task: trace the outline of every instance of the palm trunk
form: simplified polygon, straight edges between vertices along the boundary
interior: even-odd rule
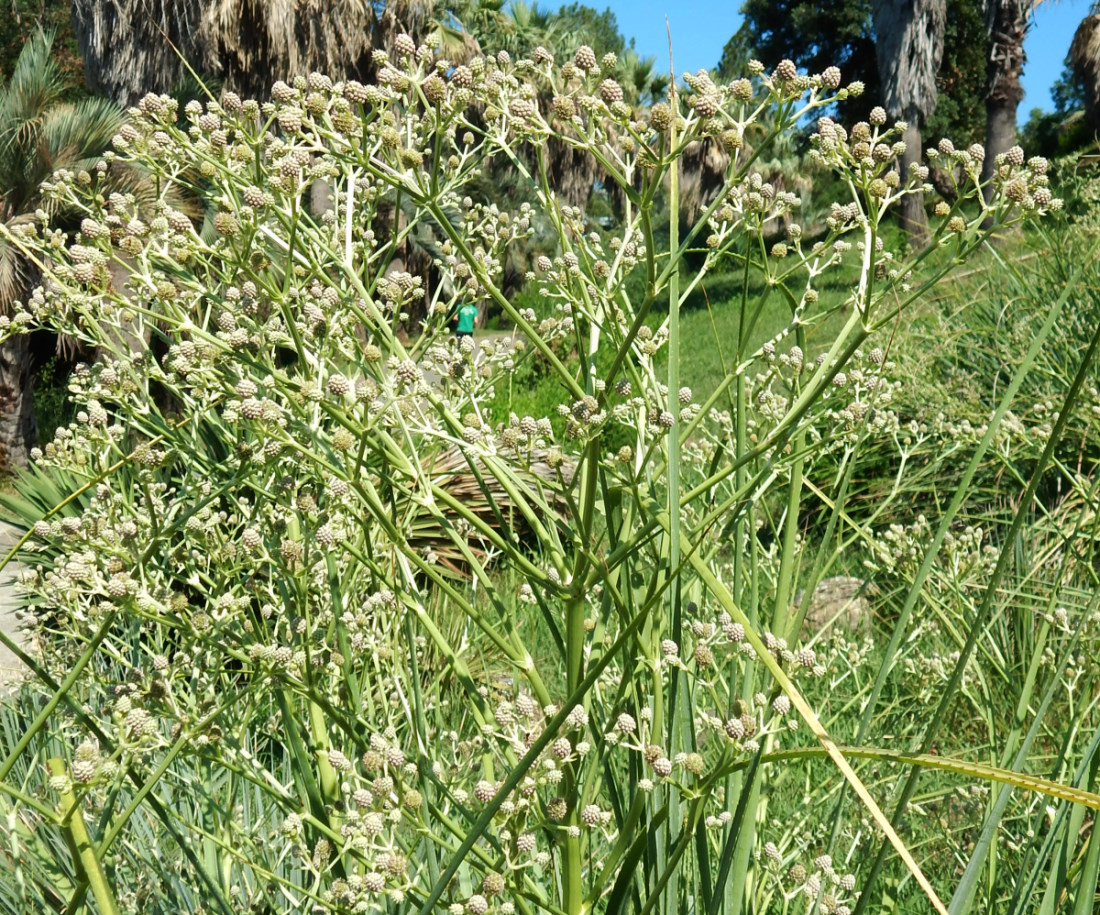
[[[33,366],[29,335],[19,334],[0,345],[0,463],[8,471],[25,466],[29,460],[29,453],[37,441],[37,424],[34,411],[33,388]]]
[[[1100,131],[1100,13],[1096,13],[1085,18],[1076,30],[1069,55],[1074,73],[1084,86],[1086,122],[1089,130],[1093,132]]]
[[[989,37],[989,61],[987,67],[987,90],[986,101],[987,123],[985,154],[981,178],[985,185],[984,192],[986,200],[991,199],[992,189],[988,182],[996,166],[996,157],[1015,145],[1017,110],[1024,93],[1020,80],[1026,58],[1023,45],[1029,13],[1033,4],[1028,0],[991,0],[987,21]]]
[[[929,241],[928,222],[923,193],[911,193],[902,197],[900,202],[899,222],[908,239],[911,246],[915,249],[923,248]],[[922,139],[919,126],[915,122],[909,122],[902,136],[907,148],[900,158],[899,165],[903,183],[907,180],[910,173],[910,166],[921,162]]]

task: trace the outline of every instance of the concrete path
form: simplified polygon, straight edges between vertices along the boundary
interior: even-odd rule
[[[20,620],[16,616],[19,605],[19,600],[15,590],[20,568],[18,563],[12,561],[0,571],[0,631],[21,646],[26,651],[32,644],[31,636],[22,629]],[[0,642],[0,690],[18,681],[27,673],[27,669],[10,649]],[[19,539],[15,529],[5,524],[0,523],[0,558],[6,555]]]

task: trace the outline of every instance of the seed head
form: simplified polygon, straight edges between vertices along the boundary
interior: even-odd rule
[[[1005,154],[1005,159],[1006,163],[1012,166],[1020,166],[1024,164],[1025,155],[1023,149],[1018,146],[1012,146]]]
[[[485,875],[482,882],[482,891],[486,897],[491,898],[501,894],[505,887],[505,880],[501,874],[494,872],[490,872]]]
[[[634,732],[636,728],[636,721],[630,714],[623,712],[618,718],[616,724],[616,729],[624,734],[629,734]]]
[[[584,807],[581,814],[581,821],[590,827],[599,825],[601,821],[601,809],[596,805],[589,804]]]
[[[534,118],[537,113],[537,108],[534,102],[524,98],[517,97],[512,99],[509,104],[509,110],[513,117],[522,120],[528,120]]]
[[[841,71],[836,66],[830,66],[823,71],[821,75],[821,82],[823,87],[834,90],[840,86],[842,78]]]
[[[591,47],[582,44],[577,50],[574,57],[574,63],[576,67],[583,71],[589,71],[597,69],[598,66],[595,54]]]
[[[779,82],[789,83],[797,79],[797,68],[793,61],[784,58],[777,66],[774,75],[774,79]]]
[[[572,97],[566,96],[556,95],[553,100],[552,105],[554,112],[559,118],[566,119],[570,119],[576,115],[576,107]]]
[[[437,104],[445,100],[447,92],[445,83],[438,75],[433,73],[426,79],[422,85],[422,90],[427,101],[431,104]]]
[[[489,906],[487,899],[483,896],[479,894],[475,894],[467,900],[466,908],[470,915],[483,915],[488,910]]]
[[[416,45],[412,38],[406,34],[399,34],[394,42],[394,52],[400,57],[413,57],[416,53]]]
[[[653,128],[659,132],[664,132],[671,126],[672,120],[672,113],[670,108],[665,102],[660,102],[653,106],[650,111],[650,123]]]
[[[609,105],[615,102],[621,102],[624,96],[623,89],[614,79],[609,78],[602,81],[599,88],[599,92],[605,103]]]
[[[703,117],[711,117],[719,111],[721,99],[715,92],[694,96],[694,106],[697,113]]]

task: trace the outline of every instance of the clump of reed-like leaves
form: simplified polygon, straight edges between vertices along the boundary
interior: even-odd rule
[[[57,175],[50,192],[84,214],[78,234],[31,230],[14,240],[38,260],[47,282],[11,321],[12,333],[46,325],[100,354],[70,381],[78,419],[41,450],[35,472],[66,481],[74,499],[27,522],[28,605],[44,649],[24,694],[48,702],[1,764],[16,899],[71,907],[91,897],[99,911],[527,913],[856,910],[870,903],[883,857],[941,912],[940,893],[900,834],[912,789],[902,776],[924,764],[942,715],[906,731],[904,747],[870,727],[884,684],[861,687],[867,718],[835,739],[827,699],[873,646],[803,635],[796,588],[819,579],[828,558],[865,535],[871,563],[921,590],[931,574],[941,596],[949,580],[934,559],[958,509],[897,537],[848,527],[845,485],[864,441],[896,435],[887,335],[936,282],[995,233],[1056,206],[1040,161],[1013,150],[997,166],[990,203],[979,189],[980,151],[939,146],[960,177],[956,203],[937,209],[929,248],[908,254],[888,250],[880,230],[902,195],[927,193],[925,169],[897,173],[902,131],[880,112],[846,130],[839,72],[804,77],[788,61],[720,87],[703,73],[649,111],[630,109],[587,47],[561,66],[545,52],[514,62],[505,53],[456,67],[401,39],[372,86],[315,75],[276,85],[270,103],[226,97],[179,112],[168,97],[146,96],[116,138],[114,155],[157,176],[163,196],[153,208],[101,190],[103,170]],[[742,271],[746,287],[729,376],[714,390],[692,391],[680,384],[679,304],[716,269]],[[778,136],[817,116],[813,156],[847,187],[818,239],[802,235],[797,197],[761,179],[741,139],[759,118]],[[579,210],[560,205],[549,180],[548,136],[592,154],[625,203],[617,229],[597,233]],[[722,187],[688,229],[671,220],[669,248],[658,247],[657,205],[677,214],[681,157],[700,140],[721,146],[728,162]],[[557,308],[541,323],[502,294],[503,253],[529,237],[535,207],[553,224],[558,248],[529,278]],[[827,757],[823,788],[836,813],[803,828],[768,817],[768,796],[783,772]],[[494,389],[531,358],[543,360],[560,392],[559,415],[488,420]],[[956,696],[990,610],[983,603],[961,627],[958,651],[935,668],[905,666],[929,704]],[[468,197],[466,187],[489,157],[505,157],[530,180],[531,205],[512,214]],[[516,327],[513,342],[480,348],[449,339],[449,316],[467,298],[487,302]],[[807,334],[831,316],[818,303],[823,276],[857,265],[841,329],[812,357]],[[955,761],[954,771],[1089,804],[1079,779],[1017,781],[1007,769]],[[748,292],[757,278],[790,308],[790,326],[760,347],[749,343],[760,305]],[[407,237],[420,228],[435,234],[439,253],[427,283],[397,263]],[[973,534],[952,535],[951,555],[996,583],[1004,571]],[[800,518],[808,501],[828,506],[818,562],[806,549]],[[198,192],[214,207],[209,235],[170,202]],[[915,596],[897,609],[899,643],[913,615]],[[643,275],[641,296],[626,293],[629,274]],[[818,456],[837,473],[814,478]]]

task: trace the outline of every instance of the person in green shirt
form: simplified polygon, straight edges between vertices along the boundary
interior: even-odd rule
[[[472,337],[478,312],[477,306],[472,303],[465,303],[460,306],[454,318],[457,322],[456,335],[459,339],[466,337]]]

